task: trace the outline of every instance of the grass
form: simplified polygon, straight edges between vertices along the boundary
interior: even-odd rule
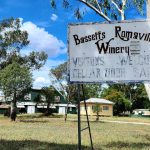
[[[7,118],[0,116],[0,150],[77,150],[77,123],[76,116],[72,115],[68,115],[68,121],[64,123],[64,118],[61,116],[50,116],[46,117],[40,114],[36,115],[21,115],[17,117],[17,122],[12,122]],[[106,122],[95,122],[91,116],[91,128],[94,146],[94,150],[119,150],[117,149],[124,150],[150,150],[150,126],[142,125],[122,124]],[[89,139],[88,130],[82,131],[82,150],[90,150],[90,144]],[[143,122],[147,119],[146,122],[150,122],[150,118],[129,118],[125,117],[121,118],[113,117],[105,117],[99,119],[105,119],[112,120],[125,120],[132,121]],[[84,121],[82,123],[82,128],[87,126],[86,122]],[[82,117],[82,121],[85,120],[85,117]]]

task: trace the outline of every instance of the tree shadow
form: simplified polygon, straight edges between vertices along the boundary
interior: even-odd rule
[[[150,141],[150,135],[145,135],[144,138],[149,141]]]
[[[128,142],[119,141],[115,142],[110,142],[109,144],[105,145],[105,147],[110,149],[115,148],[119,149],[122,148],[135,149],[139,148],[137,149],[141,149],[146,148],[144,149],[150,148],[150,143],[144,142],[137,142],[139,143],[133,142]]]
[[[46,123],[50,121],[46,120],[35,120],[31,119],[27,119],[25,120],[19,120],[19,122],[28,123]]]
[[[107,122],[99,120],[100,121],[93,120],[88,121],[91,123],[91,124],[94,123],[107,123]],[[77,120],[68,120],[67,121],[79,123],[78,122]],[[88,120],[81,120],[82,123],[86,123],[87,121]]]
[[[0,140],[0,149],[3,150],[77,150],[77,145],[71,144],[65,144],[55,143],[43,142],[35,140],[24,140],[20,141],[10,140]],[[82,146],[82,150],[90,150],[91,148],[86,146]]]

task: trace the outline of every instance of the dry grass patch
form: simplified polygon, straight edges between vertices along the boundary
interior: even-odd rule
[[[27,116],[29,117],[20,116],[17,120],[17,122],[12,122],[8,119],[0,116],[0,150],[77,150],[77,121],[75,116],[69,116],[68,122],[64,122],[64,118],[60,117],[59,118],[51,117],[35,117]],[[101,122],[97,122],[91,121],[91,128],[94,146],[95,150],[119,150],[117,149],[126,150],[146,150],[150,149],[150,126],[140,125],[123,124],[111,123]],[[90,150],[90,144],[89,139],[88,130],[82,131],[82,140],[83,150]],[[86,122],[82,122],[82,127],[87,127]]]

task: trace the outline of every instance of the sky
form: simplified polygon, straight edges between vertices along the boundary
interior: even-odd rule
[[[44,86],[50,86],[50,80],[48,74],[50,69],[55,67],[64,62],[68,60],[67,47],[67,31],[69,23],[90,22],[103,22],[104,20],[96,14],[90,9],[86,7],[80,3],[76,3],[77,0],[72,0],[72,5],[79,6],[84,10],[87,10],[82,20],[77,20],[74,16],[73,12],[73,8],[66,9],[62,8],[62,4],[57,5],[57,9],[50,8],[50,0],[0,0],[0,20],[12,17],[16,18],[20,18],[22,22],[22,29],[27,31],[29,35],[30,45],[25,49],[21,52],[27,54],[32,50],[38,51],[43,50],[48,54],[48,59],[45,65],[39,70],[33,72],[34,83],[33,86],[35,88],[40,88]],[[135,8],[129,9],[126,10],[127,15],[126,19],[130,20],[137,19],[137,20],[146,18],[146,4],[143,9],[145,13],[141,16]],[[62,0],[57,0],[58,3]]]

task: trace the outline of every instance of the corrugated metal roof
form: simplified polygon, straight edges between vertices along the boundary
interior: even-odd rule
[[[67,104],[53,104],[56,106],[63,107],[67,107]],[[68,107],[77,107],[73,104],[69,104]]]
[[[114,103],[108,100],[99,98],[89,98],[91,99],[87,99],[86,102],[87,103],[93,103],[106,104],[114,104]],[[81,101],[82,104],[84,101]]]
[[[0,105],[0,107],[1,109],[8,108],[11,106],[9,105],[4,104]]]

